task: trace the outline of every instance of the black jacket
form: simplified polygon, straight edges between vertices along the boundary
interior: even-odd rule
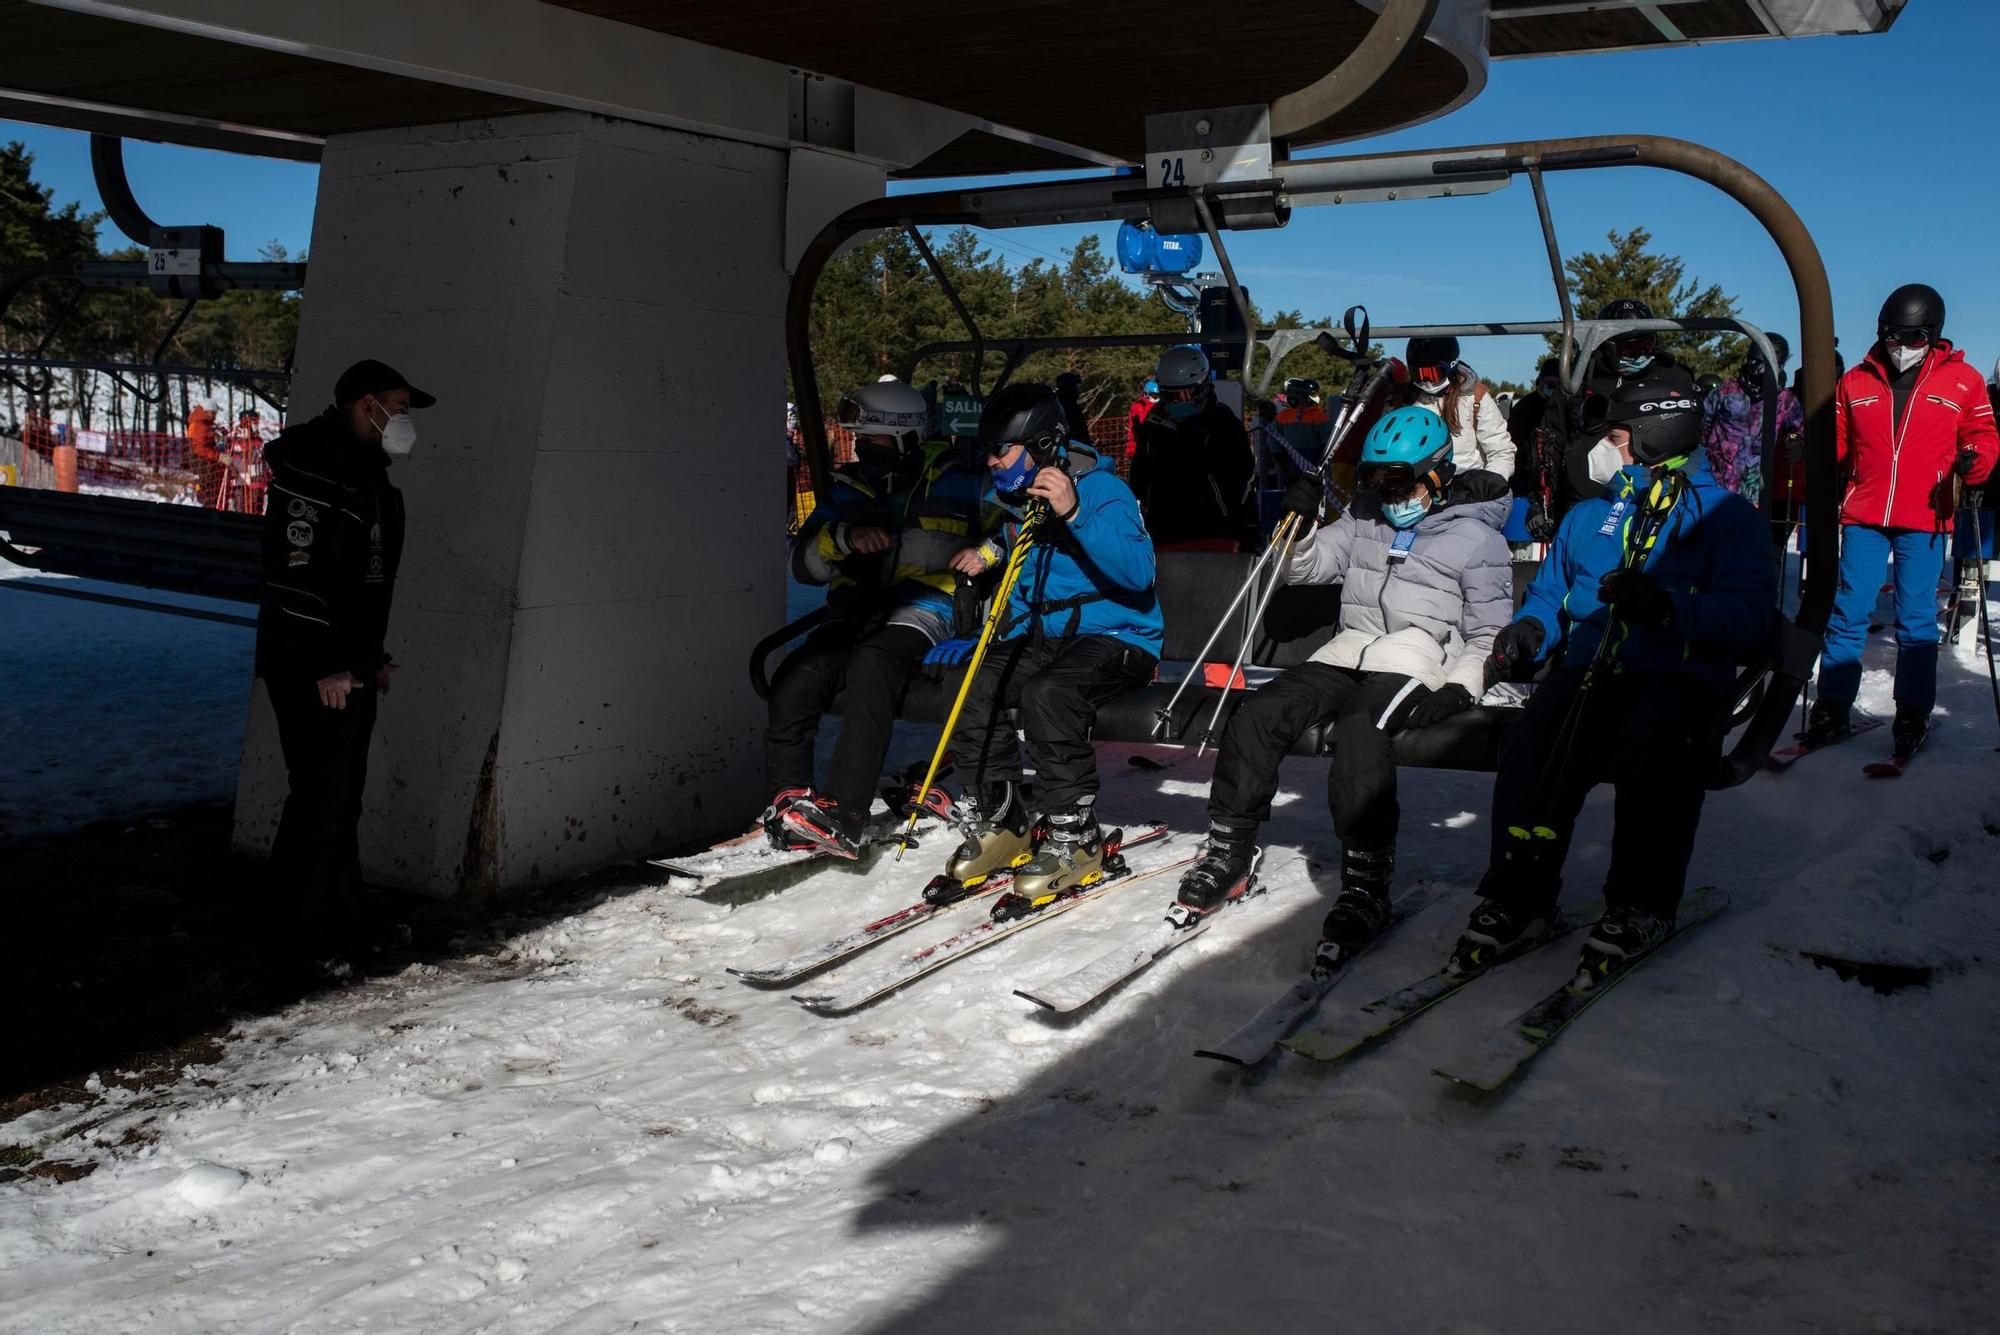
[[[388,659],[384,640],[406,528],[402,493],[387,481],[388,459],[378,444],[356,440],[334,408],[284,432],[263,449],[271,477],[263,528],[263,586],[256,643],[256,673],[265,677],[316,680],[345,669],[367,683]]]
[[[1223,539],[1254,547],[1257,522],[1249,501],[1255,467],[1245,428],[1235,413],[1213,398],[1202,411],[1186,421],[1175,421],[1161,405],[1139,425],[1129,481],[1142,509],[1148,531],[1156,545],[1210,539]]]

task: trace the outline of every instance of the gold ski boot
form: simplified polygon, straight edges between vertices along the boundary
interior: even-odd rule
[[[925,897],[935,903],[949,902],[980,885],[993,873],[1022,865],[1032,856],[1029,818],[1012,783],[994,787],[981,795],[968,792],[957,808],[963,836],[962,841],[949,858],[944,873],[926,888]]]
[[[1066,892],[1088,886],[1103,878],[1105,871],[1104,839],[1094,816],[1094,805],[1088,799],[1067,811],[1048,815],[1046,831],[1033,857],[1018,868],[1008,899],[1027,911],[1037,910]]]

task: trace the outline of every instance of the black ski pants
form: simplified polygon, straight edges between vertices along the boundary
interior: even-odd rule
[[[1726,707],[1722,692],[1688,674],[1668,671],[1604,672],[1582,697],[1583,668],[1554,671],[1534,692],[1504,741],[1494,790],[1492,856],[1480,893],[1533,913],[1555,904],[1576,821],[1587,793],[1607,774],[1615,788],[1610,864],[1605,885],[1606,905],[1671,916],[1682,896],[1705,792],[1705,777],[1718,752]]]
[[[372,686],[351,690],[342,709],[330,709],[320,702],[315,680],[265,678],[288,776],[288,791],[271,851],[276,926],[283,942],[307,950],[351,925],[360,889],[358,838],[368,754],[378,703]]]
[[[1209,811],[1212,823],[1247,832],[1270,817],[1270,802],[1277,789],[1280,763],[1307,729],[1332,721],[1334,753],[1329,772],[1328,799],[1336,832],[1346,849],[1377,852],[1394,846],[1399,820],[1393,737],[1410,711],[1429,692],[1406,675],[1363,671],[1310,662],[1294,667],[1247,697],[1230,719],[1221,742],[1211,784]]]
[[[905,693],[932,644],[926,633],[907,625],[868,626],[845,623],[818,630],[784,661],[771,684],[765,745],[767,778],[772,790],[813,786],[814,742],[822,714],[838,700],[842,721],[827,777],[820,790],[858,813],[869,812]]]
[[[1020,727],[1036,771],[1038,806],[1048,812],[1070,810],[1098,793],[1098,776],[1091,732],[1100,703],[1151,681],[1158,663],[1154,655],[1110,636],[1085,635],[1060,638],[1025,636],[993,644],[969,692],[952,738],[959,772],[972,792],[1022,779],[1021,753],[1005,711],[1018,708]]]

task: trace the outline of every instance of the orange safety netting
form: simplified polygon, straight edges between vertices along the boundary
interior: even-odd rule
[[[261,452],[267,436],[275,436],[278,426],[247,416],[226,432],[212,431],[191,436],[139,431],[98,431],[31,417],[23,431],[23,446],[50,465],[34,472],[53,477],[57,489],[149,499],[252,514],[262,514],[268,478]]]

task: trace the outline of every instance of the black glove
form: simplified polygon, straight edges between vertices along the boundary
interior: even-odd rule
[[[1262,402],[1258,405],[1257,414],[1262,421],[1269,422],[1275,422],[1278,411],[1276,403],[1268,400]]]
[[[1968,476],[1978,463],[1978,452],[1972,448],[1964,448],[1959,451],[1953,464],[1952,471],[1961,478]]]
[[[1532,540],[1539,542],[1548,542],[1553,540],[1559,526],[1543,500],[1537,498],[1530,501],[1525,520],[1525,526]]]
[[[1525,619],[1509,623],[1497,633],[1488,660],[1487,682],[1521,679],[1526,676],[1540,657],[1545,635],[1540,621]]]
[[[1309,525],[1317,523],[1325,495],[1325,481],[1318,473],[1307,473],[1302,475],[1289,486],[1282,499],[1282,508],[1285,512],[1298,516]]]
[[[1427,694],[1406,715],[1405,726],[1409,728],[1424,728],[1441,721],[1473,705],[1471,693],[1463,686],[1457,683],[1448,684]]]
[[[1672,599],[1646,571],[1622,567],[1607,572],[1602,578],[1598,590],[1599,600],[1630,624],[1660,630],[1668,628],[1674,620],[1675,607]]]

